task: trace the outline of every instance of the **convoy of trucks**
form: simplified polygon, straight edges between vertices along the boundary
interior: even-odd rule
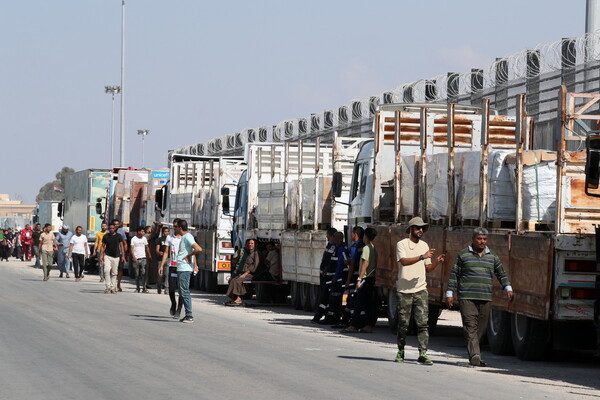
[[[469,244],[473,227],[486,227],[490,232],[488,245],[499,255],[510,277],[516,298],[510,302],[501,293],[502,288],[496,283],[488,336],[492,351],[499,354],[514,353],[525,359],[542,359],[548,351],[595,347],[594,308],[598,272],[596,226],[600,226],[600,202],[598,198],[598,151],[593,147],[596,129],[581,121],[599,119],[585,113],[600,99],[600,95],[566,93],[561,90],[561,132],[557,151],[533,149],[535,131],[520,96],[516,117],[497,115],[484,99],[482,107],[447,104],[381,104],[375,113],[372,138],[328,137],[307,142],[246,144],[244,157],[217,157],[169,154],[169,171],[127,170],[83,170],[68,178],[65,190],[65,222],[73,225],[86,221],[85,232],[98,231],[100,219],[116,216],[126,224],[147,224],[153,220],[169,222],[174,218],[185,218],[204,252],[198,259],[200,270],[195,287],[213,292],[228,284],[234,251],[251,238],[257,239],[261,252],[267,243],[281,244],[281,271],[273,282],[255,278],[256,295],[260,301],[285,301],[290,293],[293,306],[311,311],[317,302],[320,257],[325,246],[325,231],[330,225],[348,234],[352,226],[374,227],[378,233],[375,245],[379,253],[376,277],[378,304],[383,305],[392,328],[397,320],[395,286],[398,265],[395,260],[395,244],[405,236],[406,221],[418,214],[430,225],[425,239],[431,247],[447,254],[445,263],[427,276],[431,326],[434,330],[445,297],[446,283],[457,253]],[[582,151],[588,142],[588,155]]]

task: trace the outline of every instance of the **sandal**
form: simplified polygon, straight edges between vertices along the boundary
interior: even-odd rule
[[[372,333],[373,331],[372,327],[364,327],[358,330],[361,333]]]
[[[360,331],[353,326],[348,326],[348,327],[340,331],[343,333],[357,333]]]

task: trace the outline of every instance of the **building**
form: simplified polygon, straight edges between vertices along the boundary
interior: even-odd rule
[[[13,227],[24,226],[24,224],[30,224],[37,204],[26,204],[19,200],[10,200],[9,194],[0,194],[0,227],[4,228]]]

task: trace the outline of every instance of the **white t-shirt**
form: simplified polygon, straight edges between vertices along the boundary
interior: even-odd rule
[[[146,258],[146,253],[145,248],[148,244],[146,237],[139,238],[136,236],[131,239],[131,247],[133,247],[134,256],[138,259],[142,258]]]
[[[179,251],[179,246],[181,241],[181,237],[178,237],[173,235],[169,235],[166,240],[166,243],[169,247],[169,256],[171,261],[171,265],[174,266],[176,265],[175,259]]]
[[[400,259],[407,258],[417,257],[426,253],[429,249],[428,244],[420,240],[417,244],[407,238],[398,242],[396,248],[396,260],[398,263],[398,270],[397,291],[403,293],[415,293],[427,289],[426,278],[426,273],[425,266],[431,264],[431,259],[420,260],[411,265],[405,266],[400,263]]]
[[[79,236],[75,235],[74,234],[70,240],[70,244],[74,245],[73,246],[72,253],[82,254],[86,254],[86,250],[85,246],[87,246],[88,242],[87,237],[83,234]]]

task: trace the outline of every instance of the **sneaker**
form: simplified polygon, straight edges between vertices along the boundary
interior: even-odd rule
[[[425,365],[433,365],[433,363],[431,359],[429,357],[426,352],[421,352],[419,357],[417,361],[422,364]]]
[[[111,293],[111,290],[107,288],[104,290],[104,294],[108,294]]]
[[[66,274],[66,278],[70,278],[70,276],[67,272]]]
[[[404,351],[402,350],[403,351],[398,351],[396,356],[394,362],[404,362]]]
[[[170,309],[170,315],[173,316],[175,315],[175,311],[176,309],[173,305]]]
[[[141,293],[149,293],[149,291],[145,289],[141,291],[143,292]]]
[[[112,294],[116,294],[118,292],[114,289],[110,289],[110,293]]]
[[[178,311],[177,310],[173,316],[173,319],[179,319],[180,317],[180,312]]]
[[[61,273],[58,278],[63,278],[63,274]]]
[[[479,354],[476,354],[472,356],[469,362],[472,366],[481,366],[481,358]]]
[[[194,321],[193,317],[191,316],[187,316],[183,317],[180,321],[180,322],[187,323],[193,323]]]

